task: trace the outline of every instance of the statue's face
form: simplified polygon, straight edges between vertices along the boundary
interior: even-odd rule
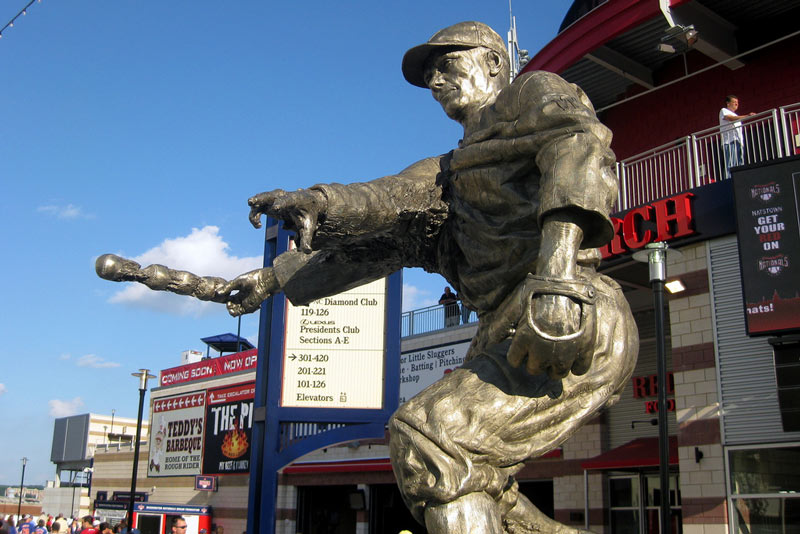
[[[487,50],[482,47],[465,50],[452,50],[433,56],[426,62],[424,78],[434,97],[441,105],[448,116],[453,120],[462,121],[472,111],[477,110],[494,100],[496,91],[492,78],[491,70],[487,60]]]

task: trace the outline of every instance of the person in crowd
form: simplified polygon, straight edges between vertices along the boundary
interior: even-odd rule
[[[33,529],[34,534],[48,534],[48,530],[46,526],[46,521],[43,519],[39,519],[37,523],[37,526]]]
[[[738,97],[734,95],[728,95],[725,100],[725,106],[720,110],[719,115],[720,132],[722,140],[727,179],[731,177],[730,171],[731,167],[742,165],[744,164],[744,140],[742,132],[742,125],[741,120],[756,114],[752,112],[743,115],[737,114],[739,103]]]
[[[62,515],[64,514],[59,513],[57,515],[53,521],[53,524],[58,523],[59,523],[60,531],[63,534],[65,533],[68,527],[68,523],[67,519]]]
[[[449,286],[446,286],[438,302],[439,304],[444,306],[445,320],[445,327],[458,326],[459,314],[458,299]]]
[[[94,519],[92,515],[87,515],[82,518],[81,529],[80,534],[98,534],[98,530],[94,527]]]
[[[172,519],[171,534],[186,534],[187,524],[185,518],[181,516],[178,516]]]
[[[34,523],[30,514],[24,514],[22,521],[18,528],[19,534],[33,534],[37,524]]]
[[[16,523],[14,518],[13,515],[9,515],[6,519],[4,526],[7,530],[9,534],[18,534],[16,526],[15,527]]]

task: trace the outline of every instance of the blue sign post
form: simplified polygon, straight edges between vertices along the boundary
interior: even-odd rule
[[[383,363],[383,385],[382,400],[378,408],[352,408],[286,407],[282,405],[286,332],[288,302],[282,293],[269,299],[262,305],[259,329],[259,348],[254,405],[255,417],[252,432],[251,467],[248,507],[248,533],[275,533],[277,486],[277,475],[279,470],[303,455],[334,444],[361,439],[385,437],[385,424],[398,405],[399,390],[400,325],[402,280],[401,272],[388,276],[386,287]],[[291,234],[271,217],[267,222],[264,266],[271,266],[274,258],[288,250]],[[302,381],[303,385],[311,385],[320,377],[313,374],[327,372],[323,367],[307,366],[310,382]]]

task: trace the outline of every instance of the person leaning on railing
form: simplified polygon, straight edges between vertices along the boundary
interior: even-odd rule
[[[723,145],[727,179],[730,179],[730,167],[744,165],[744,142],[741,127],[741,120],[756,114],[752,112],[745,115],[738,115],[736,112],[739,106],[739,99],[734,95],[728,95],[725,100],[725,106],[720,110],[719,115],[720,131]]]

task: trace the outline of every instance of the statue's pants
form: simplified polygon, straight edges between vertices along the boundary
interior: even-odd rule
[[[601,275],[592,275],[592,282],[596,290],[597,327],[592,367],[584,376],[569,375],[562,380],[555,381],[543,375],[533,377],[507,363],[505,356],[510,341],[488,347],[399,408],[390,421],[390,443],[392,464],[404,500],[416,518],[423,523],[425,506],[448,503],[473,492],[485,492],[497,502],[503,515],[517,503],[517,486],[512,476],[521,469],[525,459],[542,455],[560,445],[604,406],[616,401],[622,389],[632,374],[638,350],[638,333],[628,305],[616,283]]]

